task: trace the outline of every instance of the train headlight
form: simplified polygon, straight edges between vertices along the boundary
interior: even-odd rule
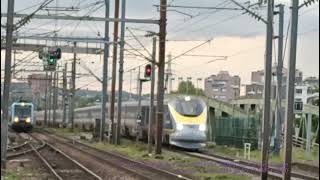
[[[19,122],[19,118],[17,117],[15,117],[14,120],[15,123],[18,123]]]
[[[30,117],[26,118],[26,123],[30,123],[31,121]]]
[[[176,126],[177,130],[181,131],[182,129],[183,131],[183,125],[181,124],[177,124],[177,128]]]
[[[206,125],[205,124],[201,124],[199,127],[200,132],[201,131],[205,131],[206,129]]]

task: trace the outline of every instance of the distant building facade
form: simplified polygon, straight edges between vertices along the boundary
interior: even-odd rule
[[[48,79],[45,74],[33,74],[28,76],[28,81],[29,85],[31,88],[33,93],[37,94],[41,94],[41,95],[45,94],[46,88],[50,85],[50,81]]]
[[[303,104],[307,104],[308,102],[308,98],[311,94],[310,88],[306,85],[297,85],[295,88],[295,100],[299,102],[303,102]]]
[[[304,84],[308,85],[308,86],[312,87],[316,86],[319,87],[319,78],[315,77],[309,77],[304,80]]]
[[[251,73],[251,83],[254,83],[263,85],[264,83],[264,70],[258,70],[260,71],[255,71]],[[296,71],[296,76],[295,80],[296,84],[302,84],[303,82],[303,73],[301,71],[297,70]],[[273,84],[276,84],[277,82],[277,75],[276,77],[277,71],[277,66],[273,66],[272,71],[272,80]],[[285,84],[286,84],[287,79],[287,75],[288,71],[286,68],[283,68],[282,75],[282,83]]]
[[[246,97],[257,98],[261,98],[263,97],[264,85],[264,70],[258,70],[260,71],[255,71],[251,73],[251,84],[245,86],[245,95]],[[277,66],[273,66],[272,71],[272,81],[271,94],[272,98],[276,98],[277,80],[277,75],[276,77],[277,71]],[[282,84],[281,88],[282,96],[281,98],[284,99],[286,96],[286,90],[287,76],[288,70],[285,68],[283,68]],[[296,77],[295,82],[296,80],[296,85],[302,85],[303,83],[303,74],[300,70],[296,70]]]
[[[205,95],[208,97],[227,102],[240,96],[240,88],[241,80],[239,76],[232,76],[226,71],[220,71],[219,74],[215,75],[211,75],[211,76],[205,79]]]

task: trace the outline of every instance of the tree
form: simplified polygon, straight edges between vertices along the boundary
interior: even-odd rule
[[[195,95],[204,96],[204,93],[202,89],[198,88],[197,89],[191,81],[183,81],[179,83],[178,90],[177,92],[173,92],[175,93],[182,94]]]

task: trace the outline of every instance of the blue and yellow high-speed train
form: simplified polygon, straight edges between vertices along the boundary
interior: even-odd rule
[[[207,126],[206,128],[207,120],[207,107],[205,102],[198,97],[182,96],[178,96],[170,99],[165,99],[164,104],[163,136],[162,138],[164,143],[187,149],[199,149],[204,146],[207,139],[206,134]],[[135,102],[126,102],[122,103],[122,111],[121,134],[124,136],[136,137],[137,135],[141,139],[147,139],[148,135],[149,117],[149,101],[141,101],[141,116],[137,119],[139,112],[138,102],[134,101]],[[81,127],[92,130],[96,119],[100,119],[101,115],[101,106],[95,106],[91,107],[81,108],[75,110],[75,127]],[[39,124],[42,124],[44,112],[36,112],[36,118]],[[57,116],[56,123],[62,123],[62,111],[57,111]],[[155,129],[156,120],[153,120],[153,129]],[[117,113],[115,113],[115,122],[117,118]],[[107,120],[106,124],[110,124],[110,120]],[[117,112],[117,106],[115,106],[115,112]],[[153,130],[153,136],[155,133]]]
[[[191,149],[198,149],[204,146],[207,139],[206,136],[207,114],[207,108],[205,103],[201,100],[197,98],[194,98],[187,96],[183,97],[178,97],[174,98],[168,102],[168,112],[170,115],[170,119],[167,118],[167,121],[172,121],[174,125],[172,126],[172,130],[169,136],[169,143],[176,146]]]
[[[32,103],[28,102],[16,102],[12,104],[11,109],[11,121],[9,124],[13,130],[17,131],[21,131],[26,132],[30,131],[33,129],[34,121],[34,107]]]

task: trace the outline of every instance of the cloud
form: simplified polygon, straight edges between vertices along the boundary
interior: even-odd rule
[[[264,52],[265,46],[266,26],[246,14],[240,16],[241,12],[229,11],[199,10],[181,10],[182,12],[191,14],[195,18],[191,18],[180,13],[168,11],[168,40],[194,40],[185,42],[169,41],[167,45],[167,54],[171,53],[175,56],[195,46],[201,42],[195,40],[205,40],[214,38],[212,43],[196,50],[190,54],[230,55],[237,54],[233,56],[229,57],[228,61],[220,61],[210,64],[205,63],[211,59],[184,57],[178,60],[173,65],[175,76],[189,77],[204,77],[217,73],[221,70],[227,70],[233,75],[240,75],[243,83],[249,83],[251,71],[263,69],[264,65]],[[319,4],[314,4],[309,7],[303,7],[300,12],[299,23],[299,31],[298,50],[297,67],[303,71],[306,77],[319,74],[319,35],[317,29],[319,29]],[[104,22],[82,22],[76,27],[77,22],[58,21],[58,28],[62,27],[59,36],[66,36],[73,32],[73,36],[96,37],[98,31],[104,32]],[[159,0],[127,0],[127,17],[134,18],[148,18],[159,19],[159,13],[153,4],[159,4]],[[54,21],[45,21],[35,20],[27,25],[23,30],[30,33],[36,33],[51,30],[54,25]],[[196,0],[190,0],[183,5],[210,6],[215,6],[219,4],[222,7],[237,7],[228,1]],[[87,65],[92,69],[96,69],[96,73],[101,77],[101,61],[99,56],[91,56],[83,59],[89,59],[98,63]],[[144,64],[142,60],[137,58],[128,58],[125,62],[125,70],[140,64]],[[285,25],[285,31],[287,30],[290,14],[289,8],[291,1],[287,0],[276,1],[276,4],[280,2],[286,4]],[[157,32],[159,28],[154,25],[141,25],[127,24],[128,27],[132,27],[144,30],[152,30]],[[26,4],[31,6],[40,2],[36,0],[24,0],[23,3],[16,3],[16,9],[20,10],[25,8]],[[151,40],[145,37],[142,41],[148,49],[151,49]],[[127,91],[129,87],[128,82],[130,80],[130,73],[126,73],[125,77],[126,82],[125,87]],[[93,13],[94,16],[104,16],[104,7],[98,11]],[[266,9],[262,8],[255,11],[266,18]],[[1,0],[1,8],[2,12],[6,12],[6,0]],[[278,17],[275,15],[275,32],[278,33]],[[110,15],[113,16],[114,10],[114,1],[111,1],[111,10]],[[83,78],[79,83],[91,81],[95,79],[89,78]],[[58,1],[66,6],[71,2],[78,2],[76,1]],[[100,87],[99,82],[90,86],[95,89]],[[127,39],[132,45],[137,46],[136,41]],[[112,22],[110,25],[110,36],[112,36],[113,30]],[[143,35],[144,32],[134,30],[136,34]],[[180,1],[174,1],[174,4],[181,5]],[[48,25],[38,26],[46,23],[50,23]],[[30,31],[30,28],[39,28],[34,30]],[[286,52],[286,58],[288,58],[288,52]],[[131,74],[133,79],[137,77]],[[27,10],[22,13],[31,12]],[[83,2],[81,6],[86,5]],[[127,36],[131,35],[127,32]]]

